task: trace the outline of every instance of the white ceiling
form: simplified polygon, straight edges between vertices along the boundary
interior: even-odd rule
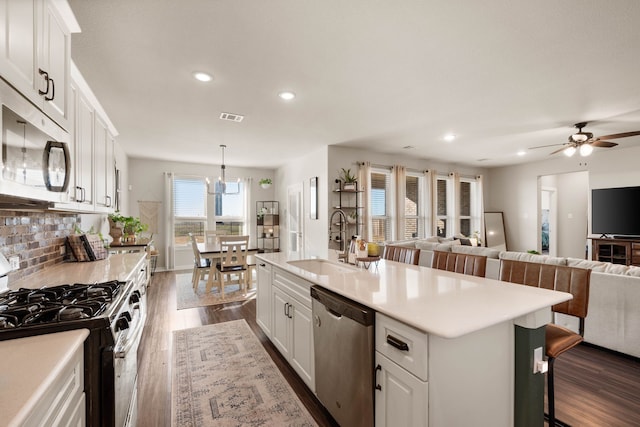
[[[320,146],[335,144],[483,167],[497,166],[543,159],[556,148],[526,150],[532,146],[565,143],[576,121],[593,122],[584,129],[598,135],[640,130],[640,0],[541,0],[535,1],[419,0],[68,0],[83,31],[72,38],[72,57],[121,135],[117,138],[128,156],[220,164],[220,144],[226,144],[225,158],[227,165],[275,168]],[[242,124],[218,120],[221,111],[246,115]],[[194,70],[210,72],[215,80],[202,84],[191,77]],[[640,136],[616,140],[620,145],[611,150],[640,145]],[[296,92],[297,99],[285,103],[276,96],[282,89]],[[459,137],[452,143],[443,142],[443,136],[451,131]],[[524,148],[528,155],[519,158],[516,153]]]

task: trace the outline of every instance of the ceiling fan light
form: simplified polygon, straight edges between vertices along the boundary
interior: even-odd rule
[[[587,135],[583,133],[576,133],[572,135],[571,139],[575,142],[579,143],[584,142],[588,140],[588,135]]]
[[[574,155],[576,151],[576,147],[572,146],[570,146],[563,150],[563,153],[568,157],[570,157]]]
[[[581,156],[589,156],[593,151],[593,146],[590,144],[585,144],[581,145],[579,150]]]

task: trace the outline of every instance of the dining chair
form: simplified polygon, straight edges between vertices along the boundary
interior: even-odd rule
[[[189,233],[189,238],[191,242],[194,255],[194,265],[193,269],[192,278],[193,289],[197,291],[198,285],[200,280],[204,280],[207,274],[211,274],[211,265],[210,260],[205,258],[201,257],[199,249],[198,249],[196,237],[191,233]]]
[[[205,242],[210,245],[216,243],[218,237],[226,234],[226,232],[222,230],[205,230]]]
[[[554,378],[554,362],[556,358],[583,342],[584,328],[584,321],[588,311],[591,269],[548,264],[502,259],[500,267],[500,280],[514,283],[570,293],[574,296],[571,300],[552,306],[552,312],[578,317],[579,321],[579,333],[551,322],[545,326],[545,352],[548,359],[547,386],[548,414],[548,426],[567,425],[555,419]]]
[[[247,263],[249,236],[240,236],[224,235],[219,237],[221,254],[220,261],[217,263],[216,268],[218,279],[218,285],[220,290],[221,298],[224,298],[224,294],[225,286],[232,284],[238,284],[244,293],[246,293],[247,283],[247,272],[248,268]]]

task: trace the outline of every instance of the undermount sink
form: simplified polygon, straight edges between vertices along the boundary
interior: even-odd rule
[[[359,271],[357,268],[345,265],[341,265],[324,259],[305,259],[301,260],[288,261],[288,264],[316,275],[327,275],[339,273],[351,273]]]

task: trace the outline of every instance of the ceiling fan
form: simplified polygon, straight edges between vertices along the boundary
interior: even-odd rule
[[[583,128],[587,126],[588,122],[581,122],[574,125],[579,131],[568,136],[568,142],[561,144],[555,144],[532,147],[530,149],[544,148],[561,145],[563,146],[549,154],[551,155],[561,152],[570,157],[578,150],[582,156],[587,156],[591,154],[594,147],[610,148],[618,145],[617,143],[608,141],[607,140],[640,135],[640,131],[636,131],[613,134],[596,137],[590,132],[583,132]]]

